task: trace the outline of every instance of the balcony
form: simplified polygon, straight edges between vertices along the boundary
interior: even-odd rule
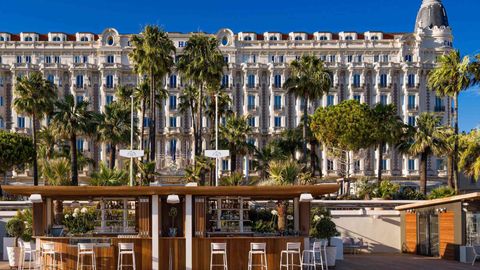
[[[254,105],[248,105],[247,107],[248,111],[256,111],[257,109],[258,108]]]
[[[275,105],[274,106],[274,111],[279,111],[283,110],[283,106]]]
[[[444,106],[435,106],[434,108],[434,112],[444,112],[446,111],[446,107]]]
[[[407,107],[409,111],[418,111],[419,109],[418,105],[409,104]]]

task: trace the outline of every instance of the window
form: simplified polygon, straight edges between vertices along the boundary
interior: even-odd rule
[[[229,161],[227,160],[222,160],[222,170],[224,171],[228,171],[229,169]]]
[[[274,87],[277,88],[281,88],[282,86],[282,76],[280,74],[276,74],[274,77]]]
[[[413,126],[417,125],[416,124],[416,120],[415,116],[408,116],[408,125]]]
[[[409,74],[408,77],[408,87],[414,87],[415,85],[415,74]]]
[[[386,159],[382,159],[381,166],[381,170],[383,171],[387,170],[387,160]]]
[[[176,110],[177,108],[177,96],[173,95],[170,95],[169,98],[169,109],[172,110]]]
[[[84,140],[82,139],[77,139],[76,144],[77,149],[79,152],[83,152],[84,148]]]
[[[223,75],[222,80],[222,88],[226,88],[229,87],[229,75]]]
[[[226,55],[224,57],[223,55],[224,63],[229,63],[229,57],[230,56]]]
[[[4,128],[4,123],[3,118],[0,117],[0,128]]]
[[[81,61],[81,60],[80,56],[74,56],[74,63],[80,63]]]
[[[80,41],[83,42],[88,42],[89,41],[88,37],[84,36],[82,37],[81,37]]]
[[[3,86],[4,84],[4,78],[2,77],[0,77],[0,86]]]
[[[437,159],[436,162],[436,166],[437,170],[445,170],[445,163],[443,159]]]
[[[16,58],[17,62],[16,60],[17,63],[22,63],[22,57],[21,56],[17,56]]]
[[[276,41],[279,39],[275,36],[270,36],[269,39],[271,41]]]
[[[373,62],[377,63],[378,61],[379,63],[379,55],[374,55]]]
[[[383,61],[381,61],[385,63],[389,62],[389,55],[383,55]]]
[[[3,106],[4,105],[4,101],[3,96],[0,96],[0,106]]]
[[[255,109],[255,96],[253,95],[248,95],[248,110],[252,110]]]
[[[353,37],[351,36],[347,36],[346,35],[345,40],[349,41],[353,40]]]
[[[326,55],[320,55],[319,58],[322,62],[325,62],[326,60]]]
[[[255,75],[251,74],[249,74],[247,78],[248,78],[248,82],[247,84],[248,88],[254,88],[255,86]]]
[[[83,63],[88,63],[88,56],[83,56]]]
[[[111,95],[107,95],[106,98],[106,105],[110,105],[113,101],[113,96]]]
[[[3,36],[0,36],[0,42],[6,41],[5,40]]]
[[[107,75],[106,78],[106,87],[109,88],[113,88],[113,75]]]
[[[363,56],[361,55],[357,55],[356,59],[357,58],[356,60],[358,60],[355,62],[360,63],[361,63],[363,58]]]
[[[76,78],[76,87],[79,88],[83,88],[83,75],[77,75]]]
[[[47,76],[47,80],[51,83],[53,84],[54,82],[54,77],[55,79],[54,75],[50,74]]]
[[[178,47],[181,47],[179,48],[184,47],[186,46],[186,41],[179,41],[178,43]],[[228,43],[228,40],[227,41]]]
[[[107,59],[107,63],[114,63],[114,55],[108,55],[106,61]]]
[[[24,38],[24,41],[29,42],[33,41],[33,38],[29,36],[28,36]]]
[[[282,97],[279,95],[275,95],[274,98],[274,110],[280,110],[282,107]]]
[[[224,46],[228,45],[228,38],[224,36],[221,41],[221,44]],[[179,46],[180,48],[180,45]]]
[[[175,75],[171,75],[169,79],[169,84],[170,88],[176,88],[177,86],[177,76]]]
[[[334,169],[334,162],[331,160],[327,160],[327,171],[333,171]]]
[[[282,120],[280,116],[275,116],[274,119],[274,127],[279,128],[277,127],[281,127],[281,120]]]
[[[360,78],[361,80],[360,74],[354,74],[353,77],[353,86],[358,88],[359,86],[360,88],[360,80],[361,82]]]
[[[413,61],[413,59],[412,55],[405,55],[405,62],[408,62],[409,63]]]
[[[60,63],[60,56],[54,56],[54,62],[56,63]]]
[[[299,41],[303,40],[304,39],[300,36],[296,36],[294,39],[294,40]]]
[[[325,35],[321,36],[320,35],[319,40],[324,41],[328,40],[327,36],[323,36]]]
[[[380,95],[380,103],[383,105],[387,105],[388,103],[388,96],[386,95]]]
[[[253,39],[249,36],[245,36],[244,39],[244,41],[250,41]]]
[[[175,117],[169,117],[169,127],[174,128],[178,127],[177,126],[177,118]]]
[[[27,63],[31,63],[31,56],[25,56],[25,62]]]
[[[359,102],[360,104],[361,100],[361,96],[359,95],[355,95],[354,94],[353,99]]]
[[[443,103],[443,101],[441,97],[436,96],[435,99],[435,106],[434,111],[437,112],[441,112],[445,111],[445,107]]]
[[[350,63],[353,61],[353,56],[352,55],[348,55],[347,58],[347,62]]]
[[[334,96],[332,95],[328,95],[327,98],[327,106],[331,106],[334,105]]]
[[[114,45],[114,40],[112,36],[109,36],[107,39],[107,45],[111,46]]]
[[[48,64],[52,63],[51,62],[51,56],[45,56],[45,58],[44,62]]]
[[[375,41],[379,39],[379,37],[377,36],[371,36],[371,40]]]
[[[336,56],[334,55],[330,55],[330,62],[332,63],[336,62]]]
[[[410,171],[414,171],[416,166],[415,165],[415,160],[413,159],[409,159],[408,162],[408,170]]]
[[[416,96],[414,95],[408,95],[408,109],[410,109],[411,110],[416,108]]]
[[[61,38],[57,36],[53,37],[52,41],[56,42],[60,42],[61,40]]]
[[[76,98],[76,102],[77,104],[83,102],[84,98],[82,95],[77,95]]]
[[[380,87],[384,87],[383,88],[387,87],[388,79],[387,74],[381,74],[380,77]]]
[[[143,126],[145,127],[149,127],[151,122],[150,119],[151,118],[145,117],[143,120]]]
[[[248,124],[250,127],[254,127],[256,126],[255,123],[255,117],[248,117]]]
[[[177,140],[175,139],[171,139],[169,145],[169,149],[170,155],[175,162],[176,156],[176,152]]]
[[[20,116],[18,117],[17,118],[17,127],[20,128],[25,128],[25,117]]]
[[[355,160],[354,163],[354,171],[356,172],[360,171],[360,160]]]

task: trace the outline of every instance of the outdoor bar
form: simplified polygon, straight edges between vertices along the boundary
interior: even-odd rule
[[[226,259],[229,270],[247,269],[252,242],[265,244],[265,256],[268,269],[280,269],[280,257],[288,242],[300,243],[302,249],[309,245],[310,213],[310,201],[339,190],[337,184],[322,184],[308,186],[244,186],[230,187],[174,186],[105,187],[81,186],[77,187],[59,186],[1,186],[4,192],[13,195],[28,196],[32,202],[33,216],[33,233],[38,251],[42,248],[42,244],[54,244],[53,259],[65,269],[77,269],[77,264],[90,265],[93,258],[98,269],[116,270],[118,264],[128,265],[135,264],[136,269],[164,269],[168,270],[193,269],[210,269],[212,243],[226,243]],[[119,259],[120,245],[133,242],[132,253]],[[89,244],[95,257],[88,253],[79,260],[82,243]],[[222,265],[224,261],[222,256],[214,256],[212,264]],[[260,263],[260,255],[252,259],[254,264]]]

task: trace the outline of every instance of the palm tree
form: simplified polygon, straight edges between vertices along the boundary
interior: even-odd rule
[[[215,118],[215,106],[216,108],[215,99],[215,95],[218,95],[218,118],[227,117],[232,116],[234,112],[230,108],[231,103],[232,105],[232,100],[226,92],[218,88],[214,90],[209,90],[210,103],[206,104],[205,113],[211,124],[211,135],[215,134],[215,124],[214,126]]]
[[[388,143],[390,146],[395,145],[399,142],[404,126],[402,119],[397,115],[397,111],[396,106],[392,104],[384,105],[379,103],[372,109],[373,117],[375,123],[375,127],[373,136],[373,140],[377,147],[378,155],[378,172],[377,170],[378,183],[382,182],[382,170],[383,150]]]
[[[195,156],[200,156],[202,153],[201,144],[202,146],[202,123],[204,103],[204,90],[210,87],[217,88],[220,84],[222,74],[225,63],[222,53],[219,48],[219,44],[216,38],[200,34],[195,34],[190,37],[177,64],[177,68],[184,78],[190,81],[193,87],[187,88],[191,90],[198,91],[198,94],[188,96],[195,97],[196,120],[192,116],[192,121],[197,121],[193,124],[194,132],[194,146]]]
[[[447,141],[448,133],[445,127],[440,126],[441,122],[441,119],[433,114],[429,113],[422,113],[418,119],[416,128],[409,126],[406,131],[406,135],[399,144],[399,149],[404,152],[412,156],[420,156],[420,192],[426,195],[427,187],[427,166],[428,156],[433,154],[438,156],[443,154],[448,151],[449,146]]]
[[[102,119],[98,127],[99,134],[102,141],[108,143],[110,146],[110,164],[109,168],[113,170],[115,166],[116,155],[117,145],[127,143],[130,141],[131,127],[130,129],[131,114],[130,110],[126,107],[122,106],[122,104],[114,102],[109,105],[105,106],[105,111],[103,115],[102,114]]]
[[[236,164],[238,155],[244,155],[248,153],[251,149],[251,145],[247,142],[247,138],[251,131],[251,127],[248,125],[246,116],[232,116],[227,119],[225,126],[221,126],[219,132],[220,139],[219,143],[225,147],[229,149],[231,157],[231,172],[235,172],[237,168]]]
[[[95,186],[118,186],[127,185],[129,180],[129,176],[127,171],[122,170],[118,170],[113,168],[109,168],[103,163],[100,164],[100,169],[92,174],[91,177],[90,185]]]
[[[44,116],[52,112],[54,108],[54,103],[56,99],[56,88],[54,84],[43,78],[42,74],[38,72],[33,72],[26,76],[17,78],[17,81],[14,92],[16,96],[13,103],[15,110],[19,113],[31,117],[32,121],[32,131],[34,148],[33,167],[33,175],[34,185],[38,186],[38,171],[37,148],[37,122],[42,120]]]
[[[439,57],[438,64],[436,68],[429,74],[428,81],[428,87],[437,92],[438,95],[453,97],[454,101],[454,113],[453,117],[454,123],[454,132],[457,137],[458,135],[458,96],[460,92],[466,90],[471,84],[471,71],[470,60],[468,56],[461,58],[459,50],[452,50],[449,54],[443,55]],[[453,155],[448,158],[449,167],[448,180],[450,187],[455,186],[455,188],[458,192],[458,171],[457,167],[458,157],[458,139],[455,139],[453,153]]]
[[[269,165],[270,161],[286,159],[286,157],[282,152],[278,151],[276,145],[272,144],[273,141],[269,143],[264,147],[260,149],[256,148],[255,151],[254,157],[256,162],[256,169],[258,173],[259,171],[260,177],[263,180],[267,179],[269,175],[268,173]]]
[[[43,126],[38,135],[38,142],[41,150],[40,157],[41,158],[48,160],[53,158],[55,153],[55,147],[57,143],[57,137],[55,133],[55,131],[52,125],[48,125],[50,126]]]
[[[70,158],[72,185],[78,185],[78,160],[76,139],[78,135],[88,135],[93,134],[99,121],[99,116],[95,112],[88,110],[89,103],[86,101],[75,103],[75,99],[73,95],[69,94],[63,100],[55,102],[56,109],[53,115],[52,125],[54,128],[57,135],[69,141],[70,147]]]
[[[163,80],[166,74],[170,73],[174,63],[173,55],[175,54],[175,47],[172,40],[168,37],[167,33],[162,30],[157,26],[151,25],[147,25],[141,34],[132,36],[131,41],[134,48],[129,55],[130,58],[134,64],[134,69],[136,73],[142,76],[146,75],[148,79],[150,92],[149,95],[151,100],[155,100],[158,92],[157,91],[159,85]],[[150,148],[150,159],[151,161],[155,160],[156,153],[155,149],[156,141],[156,102],[150,102],[150,107],[149,112],[151,121],[149,134]]]
[[[478,180],[480,177],[480,131],[474,130],[467,134],[461,135],[459,147],[460,149],[459,165],[459,169],[463,170],[467,176],[473,177],[473,178]]]
[[[290,63],[291,75],[286,81],[283,87],[298,98],[299,97],[303,98],[304,102],[304,106],[303,108],[304,112],[303,119],[304,123],[303,130],[303,162],[306,163],[307,159],[307,144],[306,137],[307,139],[308,106],[309,100],[314,100],[321,97],[328,92],[332,85],[331,72],[326,69],[323,62],[318,58],[312,55],[313,56],[304,56],[299,60],[295,60]]]

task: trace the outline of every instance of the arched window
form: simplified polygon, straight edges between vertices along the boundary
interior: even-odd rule
[[[225,36],[224,36],[221,41],[221,44],[224,46],[228,45],[228,38]]]
[[[56,42],[60,42],[61,40],[61,38],[57,36],[53,37],[52,41]]]
[[[320,35],[319,40],[324,41],[328,40],[329,39],[325,36],[321,36]]]
[[[360,87],[361,77],[361,75],[359,74],[354,74],[353,77],[353,86],[356,87]]]
[[[107,39],[107,45],[111,46],[114,45],[114,40],[112,36],[109,36]]]
[[[254,88],[255,86],[255,75],[253,74],[249,74],[247,78],[248,79],[247,86],[248,84],[248,88]]]
[[[113,88],[113,75],[107,75],[106,78],[106,87],[109,88]]]
[[[347,36],[346,35],[345,40],[350,40],[348,41],[353,40],[353,37],[351,36]]]
[[[269,40],[272,41],[276,41],[279,39],[275,36],[270,36]]]
[[[280,74],[276,74],[274,77],[274,87],[277,88],[281,88],[282,86],[282,76]]]
[[[229,86],[229,75],[226,74],[222,76],[222,88],[230,87]]]
[[[245,36],[244,39],[244,41],[251,41],[252,40],[251,36]]]
[[[28,36],[24,38],[24,41],[29,42],[33,41],[33,38],[29,36]]]
[[[80,41],[83,42],[88,42],[89,41],[88,37],[84,36],[82,37],[81,37]]]
[[[51,83],[53,84],[54,82],[54,75],[50,74],[47,76],[47,80]]]
[[[0,36],[0,41],[5,41],[4,37],[2,36]]]
[[[175,161],[176,157],[177,140],[175,139],[171,139],[173,140],[170,140],[169,150],[171,158]]]
[[[176,88],[177,86],[177,76],[173,74],[173,75],[170,76],[169,81],[170,88]]]
[[[77,75],[76,78],[76,87],[79,88],[83,88],[83,75]]]
[[[299,41],[303,40],[304,39],[300,36],[296,36],[294,39],[294,40]]]
[[[379,40],[378,36],[371,36],[371,40]]]

